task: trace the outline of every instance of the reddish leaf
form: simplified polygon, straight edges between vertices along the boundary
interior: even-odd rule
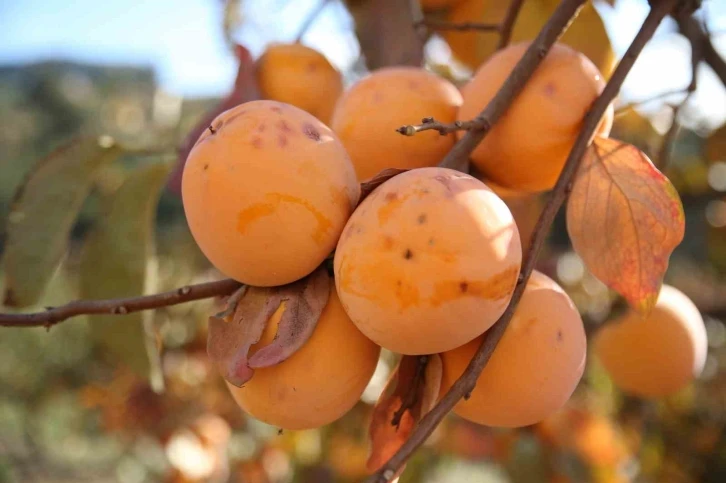
[[[367,463],[368,471],[376,471],[404,444],[418,422],[434,405],[439,393],[442,374],[442,364],[439,354],[427,356],[403,356],[375,406],[369,430],[372,448]],[[393,478],[400,475],[404,468],[403,466]]]
[[[243,292],[239,292],[230,298],[230,309],[209,318],[209,326],[207,346],[208,355],[226,380],[236,386],[240,387],[252,378],[255,368],[269,367],[285,360],[297,351],[311,336],[329,297],[330,279],[324,268],[320,268],[304,279],[285,286],[268,288],[249,287]],[[271,343],[263,347],[250,357],[249,352],[251,347],[259,342],[264,332],[269,320],[284,302],[284,310],[279,321],[275,337]]]
[[[408,169],[392,168],[388,168],[383,170],[371,178],[361,183],[360,190],[359,204],[378,187],[390,179],[404,172],[408,171]]]
[[[167,188],[178,195],[181,193],[181,182],[185,163],[188,156],[200,136],[210,125],[213,120],[220,114],[240,104],[259,99],[260,96],[255,75],[255,63],[249,51],[241,45],[237,45],[235,50],[239,63],[238,71],[232,91],[213,109],[190,131],[180,148],[177,164],[170,176]]]
[[[648,157],[635,147],[616,140],[600,137],[595,139],[583,158],[568,202],[567,215],[567,228],[574,247],[592,273],[604,283],[619,293],[638,311],[646,315],[655,304],[672,251],[684,239],[685,219],[683,209],[678,193],[666,177],[656,169]]]

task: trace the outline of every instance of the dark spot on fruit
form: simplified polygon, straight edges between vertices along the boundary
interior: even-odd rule
[[[427,219],[426,214],[420,214],[417,219],[418,224],[425,224]]]
[[[402,282],[401,280],[397,280],[396,284],[399,288],[400,287],[402,286]]]
[[[259,136],[255,136],[251,139],[251,143],[253,147],[258,148],[258,149],[262,147],[262,140]]]
[[[271,110],[272,111],[278,114],[282,114],[282,110],[281,108],[277,106],[274,106],[270,108]]]
[[[311,62],[306,65],[306,71],[309,72],[314,72],[317,70],[317,66],[315,63]]]
[[[545,85],[543,89],[544,90],[544,94],[549,97],[553,96],[556,92],[556,86],[552,83],[550,82]]]
[[[311,124],[307,123],[303,126],[302,131],[304,135],[312,140],[316,141],[320,141],[321,136],[317,129]]]
[[[384,200],[388,202],[395,201],[397,198],[397,193],[393,192],[390,192],[385,195]]]
[[[467,282],[461,282],[459,285],[460,290],[462,293],[466,293],[468,290],[469,286]]]
[[[388,236],[384,236],[383,241],[383,248],[387,250],[388,250],[392,249],[394,245],[394,241],[392,237]]]
[[[292,131],[291,127],[289,125],[286,120],[285,121],[284,119],[277,122],[277,127],[282,131],[286,133],[291,133]]]
[[[561,330],[558,330],[557,333],[557,339],[560,343],[563,339],[563,334]]]
[[[428,245],[431,246],[435,245],[433,244],[435,243],[433,238],[430,238],[428,241]]]
[[[277,143],[279,147],[283,148],[288,145],[287,137],[283,135],[279,135],[277,139]]]
[[[267,126],[263,123],[262,123],[257,126],[257,131],[261,133],[265,131],[266,127]]]
[[[208,125],[208,130],[209,130],[211,134],[216,134],[216,132],[215,128],[211,125],[209,127]]]
[[[203,168],[205,171],[209,168],[209,164],[205,164]]]
[[[413,254],[411,250],[407,248],[403,255],[406,260],[409,260],[413,258]]]

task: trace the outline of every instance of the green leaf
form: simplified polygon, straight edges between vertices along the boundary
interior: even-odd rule
[[[131,173],[116,192],[103,201],[103,213],[85,242],[81,262],[81,294],[83,298],[113,298],[137,296],[153,291],[154,271],[150,264],[154,251],[154,231],[156,210],[162,187],[169,172],[170,164],[155,163],[141,166]],[[159,356],[151,326],[152,311],[121,315],[96,315],[89,317],[91,334],[97,344],[111,358],[123,362],[140,375],[151,378],[154,385],[160,383]]]
[[[38,302],[66,251],[69,234],[92,184],[94,175],[101,166],[117,158],[122,151],[108,136],[76,139],[59,148],[37,163],[17,192],[8,218],[6,247],[3,260],[6,282],[4,304],[10,307],[28,307]]]

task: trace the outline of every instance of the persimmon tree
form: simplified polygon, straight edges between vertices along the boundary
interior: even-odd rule
[[[636,59],[665,17],[672,16],[693,46],[693,79],[687,93],[695,91],[697,66],[704,61],[726,82],[724,63],[691,15],[700,5],[695,0],[650,0],[651,10],[627,51],[605,80],[590,81],[587,73],[598,68],[571,46],[583,39],[561,37],[586,0],[562,0],[530,41],[510,46],[518,15],[527,15],[527,0],[512,0],[500,14],[500,22],[459,23],[424,17],[417,0],[349,0],[361,47],[373,75],[346,92],[333,114],[329,99],[318,107],[318,83],[338,92],[341,80],[323,57],[300,47],[272,47],[257,71],[245,47],[234,46],[240,67],[232,92],[190,132],[175,158],[141,165],[104,202],[105,214],[83,243],[81,299],[37,313],[0,313],[0,326],[50,328],[77,315],[89,315],[102,347],[114,353],[145,352],[137,371],[159,375],[158,350],[143,311],[209,298],[222,298],[227,308],[209,317],[208,354],[241,406],[258,419],[293,429],[325,425],[352,407],[372,374],[381,346],[403,355],[373,411],[369,482],[391,481],[451,410],[486,424],[519,426],[536,422],[568,399],[583,372],[585,346],[581,320],[564,292],[534,267],[559,208],[567,201],[567,230],[573,246],[591,272],[626,301],[634,317],[648,316],[656,306],[671,253],[684,237],[685,218],[679,194],[661,170],[637,147],[609,137],[613,102]],[[70,142],[38,163],[18,191],[9,218],[4,256],[5,306],[20,309],[35,305],[64,255],[73,223],[99,169],[133,152],[106,136],[84,136]],[[235,277],[154,293],[146,261],[153,250],[153,213],[163,184],[183,195],[190,227],[205,254],[218,269]],[[421,69],[425,40],[434,31],[472,31],[496,40],[480,85],[474,77],[461,96],[449,82]],[[535,405],[513,409],[482,388],[506,392],[508,377],[524,378],[527,374],[507,369],[518,364],[496,353],[501,341],[509,358],[550,358],[564,374]],[[505,203],[486,184],[490,179],[506,188],[549,193],[530,238],[523,240]],[[537,328],[560,343],[557,354],[534,350],[537,341],[527,336],[528,313],[537,316],[537,303],[560,305],[561,320]],[[242,245],[234,237],[285,202],[313,212],[314,224],[294,210],[278,213],[275,229],[249,234]],[[268,75],[277,63],[300,78],[305,97]],[[240,182],[225,157],[249,159],[265,166]],[[563,114],[546,111],[559,90],[575,90]],[[344,365],[312,350],[350,337],[351,343],[335,353]],[[312,113],[320,106],[326,119],[320,121],[300,108],[263,99],[279,97],[292,103],[299,98]],[[308,170],[279,179],[291,152]],[[235,206],[242,193],[265,189],[264,203]],[[301,397],[306,411],[295,412],[285,391],[305,384]],[[343,369],[350,377],[345,388],[314,386],[333,383]],[[418,294],[433,287],[429,305],[446,309],[423,307]],[[388,307],[394,304],[422,311],[392,315]],[[319,183],[301,188],[298,177],[312,173]],[[667,136],[659,163],[667,159],[675,134]],[[465,218],[485,230],[456,231]],[[428,252],[457,266],[419,260]],[[445,249],[457,241],[469,248],[453,255]],[[460,318],[444,328],[435,325],[452,314]],[[39,229],[35,221],[42,212],[51,222]],[[261,393],[278,397],[268,408]],[[403,245],[391,230],[407,233]],[[678,128],[678,107],[674,108],[673,132]],[[460,201],[469,190],[480,197]],[[412,206],[409,198],[431,196]],[[209,203],[209,183],[218,191]],[[427,101],[416,104],[417,88]],[[436,231],[412,233],[425,225]],[[507,244],[496,240],[509,232]],[[404,282],[401,274],[416,273]]]

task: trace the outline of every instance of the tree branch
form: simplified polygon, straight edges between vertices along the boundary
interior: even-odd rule
[[[524,292],[525,287],[550,227],[568,193],[581,159],[605,111],[618,92],[624,80],[644,46],[652,36],[661,21],[671,10],[678,0],[665,0],[658,3],[651,11],[599,97],[594,102],[584,120],[582,129],[575,142],[549,200],[539,219],[532,237],[512,299],[501,317],[486,333],[484,340],[463,374],[429,413],[424,416],[409,438],[385,465],[368,479],[368,483],[383,483],[388,481],[405,462],[414,451],[423,443],[461,398],[472,391],[478,378],[504,333]],[[499,97],[508,95],[503,87],[490,105],[495,104]],[[560,4],[558,11],[564,10],[565,5],[579,3],[565,1]],[[542,42],[549,34],[541,34],[535,42]],[[555,20],[556,12],[550,20],[543,33]],[[522,60],[515,69],[521,66]]]
[[[718,53],[712,43],[710,38],[703,30],[696,19],[689,15],[683,15],[675,18],[679,28],[680,32],[690,40],[692,44],[696,43],[701,45],[703,50],[703,59],[712,69],[721,80],[726,87],[726,61]]]
[[[463,22],[458,23],[429,19],[422,19],[415,22],[413,26],[420,27],[425,27],[432,30],[474,31],[489,32],[500,32],[502,29],[502,24],[496,23]]]
[[[499,43],[496,50],[500,50],[509,44],[515,23],[518,15],[525,0],[511,0],[501,27]]]
[[[0,313],[0,326],[7,327],[33,327],[44,326],[48,328],[69,318],[80,315],[91,314],[113,314],[122,315],[135,312],[179,304],[192,301],[220,296],[228,295],[240,287],[240,283],[231,279],[222,280],[186,286],[167,292],[144,296],[101,300],[82,300],[74,301],[62,306],[51,308],[44,312],[17,314]]]

